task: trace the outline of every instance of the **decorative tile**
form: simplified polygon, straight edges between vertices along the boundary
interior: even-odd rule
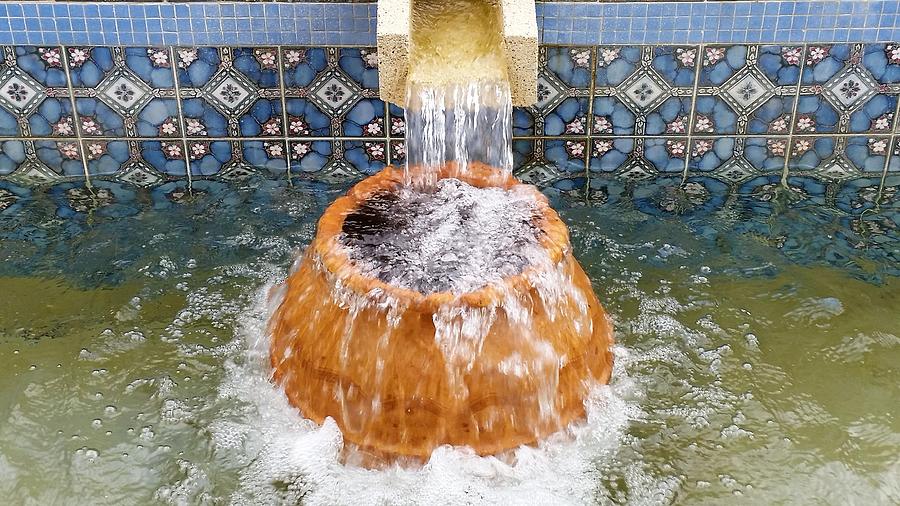
[[[156,137],[166,135],[177,135],[177,131],[172,132],[170,128],[178,123],[178,112],[170,48],[122,47],[79,47],[67,48],[66,55],[72,79],[76,113],[75,124],[81,136],[130,137]]]
[[[232,156],[237,150],[237,142],[231,142],[222,140],[202,141],[191,140],[187,144],[187,154],[190,171],[192,177],[208,177],[217,175],[222,172],[225,165],[232,161]]]
[[[287,134],[291,137],[323,137],[332,135],[331,126],[332,124],[331,119],[308,100],[299,98],[290,98],[285,100],[287,116]]]
[[[701,68],[695,117],[695,133],[788,133],[800,72],[799,67],[802,48],[775,46],[705,46],[703,53],[703,63]]]
[[[900,172],[900,137],[895,137],[893,143],[892,149],[886,169],[889,172]]]
[[[623,137],[621,138],[597,138],[591,139],[591,148],[589,164],[589,170],[592,172],[616,172],[623,168],[633,156],[636,139]],[[638,143],[643,140],[637,140]]]
[[[0,135],[23,137],[65,137],[74,136],[72,108],[62,57],[62,48],[55,46],[44,47],[26,46],[3,47],[4,64],[0,69]],[[59,131],[53,128],[58,125]]]
[[[406,124],[405,111],[400,107],[394,104],[390,103],[388,104],[389,122],[389,136],[393,138],[401,138],[406,136]],[[515,119],[515,112],[513,117]]]
[[[742,159],[749,163],[753,171],[766,172],[774,172],[781,174],[785,168],[789,149],[789,139],[786,137],[753,137],[745,139],[742,151]]]
[[[839,114],[832,104],[822,96],[816,95],[802,95],[798,98],[797,113],[793,125],[793,134],[810,134],[834,132],[838,129]]]
[[[581,148],[582,144],[586,146],[587,139],[577,140],[573,139],[561,140],[538,139],[531,141],[514,141],[514,175],[527,184],[533,184],[543,187],[553,187],[559,190],[567,192],[577,191],[584,188],[586,183],[585,170],[586,153]]]
[[[186,135],[190,137],[221,136],[271,136],[284,135],[279,69],[279,51],[275,48],[223,48],[176,48],[177,70]]]
[[[27,159],[25,142],[18,140],[8,140],[4,141],[0,141],[0,176],[5,176],[14,172]]]
[[[37,159],[45,165],[41,169],[48,168],[56,174],[62,176],[83,177],[84,173],[83,154],[77,141],[52,141],[36,140],[33,144]],[[46,173],[34,166],[34,170]]]
[[[881,43],[877,44],[866,44],[863,49],[862,60],[862,64],[871,74],[876,81],[881,84],[891,84],[900,83],[900,44],[896,43]]]
[[[635,133],[635,127],[637,116],[623,103],[617,97],[595,97],[593,100],[593,116],[590,127],[590,133],[596,135],[631,135]],[[686,130],[687,121],[684,121],[682,130]]]
[[[725,101],[718,96],[698,96],[696,105],[693,132],[701,134],[717,133],[718,134],[733,134],[738,132],[739,126],[739,117]]]
[[[697,46],[658,46],[653,48],[653,57],[652,66],[672,87],[692,87],[695,81],[697,62],[700,51]]]
[[[721,137],[723,138],[700,138],[692,139],[690,146],[690,160],[688,164],[689,171],[694,172],[717,172],[722,170],[731,159],[735,156],[736,138]]]
[[[394,140],[393,139],[389,141],[388,149],[389,147],[389,164],[394,165],[401,166],[406,164],[406,143],[404,139]]]
[[[182,176],[186,177],[187,171],[184,142],[180,140],[171,140],[169,141],[144,141],[140,143],[140,148],[141,158],[154,170],[162,174],[175,177]]]
[[[823,162],[831,157],[835,152],[837,142],[840,138],[828,137],[811,137],[809,138],[797,138],[792,141],[789,151],[789,159],[788,166],[791,171],[812,171],[821,167]]]
[[[87,165],[88,174],[91,176],[111,175],[120,171],[125,163],[130,159],[129,147],[127,141],[121,140],[109,141],[101,139],[83,141],[82,148]]]
[[[292,174],[296,174],[310,177],[314,177],[316,173],[323,170],[331,160],[332,156],[332,141],[323,140],[311,141],[298,141],[289,141],[290,170]]]
[[[282,48],[283,76],[285,88],[306,89],[311,84],[318,74],[324,70],[328,65],[326,53],[326,49],[321,47],[313,48],[289,47],[287,48]]]
[[[362,99],[351,109],[347,112],[342,123],[341,133],[346,136],[357,137],[366,137],[383,138],[387,136],[385,121],[386,107],[384,102],[379,99]]]
[[[891,141],[890,137],[872,136],[846,137],[846,144],[845,153],[846,157],[858,171],[875,173],[879,174],[883,172],[885,168],[890,148]]]
[[[588,128],[589,102],[587,98],[589,94],[592,53],[590,48],[563,47],[553,48],[542,47],[539,51],[539,72],[537,86],[537,101],[534,106],[527,108],[516,108],[513,117],[513,135],[584,135]]]
[[[733,46],[725,46],[711,45],[703,47],[703,52],[700,59],[701,65],[698,84],[702,87],[707,86],[720,86],[727,82],[740,70],[748,64],[748,47],[739,45]]]
[[[798,106],[797,131],[804,134],[802,122],[819,132],[857,133],[887,131],[893,126],[898,90],[893,88],[890,76],[892,64],[888,63],[884,46],[865,46],[861,44],[845,45],[808,46]]]
[[[225,174],[219,176],[228,179],[245,179],[254,173],[261,172],[266,175],[276,177],[286,175],[288,166],[287,157],[288,156],[287,143],[281,139],[263,140],[241,141],[241,160],[225,168]]]
[[[616,47],[599,49],[594,92],[594,134],[633,134],[638,135],[687,134],[693,89],[693,71],[696,61],[689,58],[692,48],[680,48],[672,47],[654,48],[649,47]],[[693,54],[696,58],[696,47]]]
[[[683,172],[686,166],[686,161],[688,154],[688,140],[679,138],[647,138],[644,143],[644,157],[659,173],[676,172]]]
[[[344,141],[344,159],[359,173],[365,175],[371,175],[381,170],[386,166],[387,158],[387,144],[385,140],[381,139],[377,140],[357,141]]]

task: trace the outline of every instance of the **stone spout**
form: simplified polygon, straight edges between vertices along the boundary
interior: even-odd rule
[[[538,35],[534,0],[496,0],[499,4],[502,26],[503,48],[514,106],[530,106],[536,102],[537,89]],[[405,104],[407,78],[409,74],[411,29],[413,2],[422,2],[430,0],[378,0],[377,19],[377,43],[379,59],[380,98],[401,105]]]

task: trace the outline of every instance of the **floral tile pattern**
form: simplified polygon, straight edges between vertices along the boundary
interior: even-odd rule
[[[538,96],[534,106],[514,109],[512,121],[514,170],[524,180],[542,185],[551,193],[599,204],[643,187],[649,196],[647,209],[656,212],[699,212],[722,193],[719,184],[763,204],[783,187],[814,202],[842,202],[848,213],[894,200],[885,175],[900,173],[900,44],[684,44],[660,45],[547,45],[539,48]],[[88,179],[118,185],[157,188],[175,183],[171,190],[252,177],[307,180],[330,184],[355,181],[388,165],[406,163],[406,121],[401,105],[385,103],[378,96],[378,55],[373,47],[293,46],[134,46],[0,46],[0,181],[15,188]]]

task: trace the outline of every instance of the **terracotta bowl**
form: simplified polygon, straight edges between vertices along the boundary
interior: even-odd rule
[[[462,175],[450,164],[442,169],[440,177],[456,177],[475,186],[517,187],[533,194],[540,214],[536,221],[540,243],[547,251],[555,271],[571,279],[571,290],[551,302],[543,300],[528,276],[538,267],[532,266],[496,285],[459,295],[446,292],[424,294],[390,285],[361,273],[348,258],[338,242],[346,216],[374,195],[399,188],[404,182],[403,170],[389,167],[359,183],[327,209],[319,221],[317,235],[280,290],[282,298],[270,321],[271,346],[270,357],[276,383],[282,385],[289,401],[307,417],[319,423],[331,416],[341,428],[345,442],[381,459],[403,458],[427,459],[435,447],[446,444],[471,446],[478,454],[494,454],[522,445],[532,444],[585,416],[584,400],[591,385],[609,382],[612,366],[612,327],[582,268],[572,256],[567,229],[543,195],[533,186],[521,184],[512,176],[482,165],[472,166]],[[495,312],[480,348],[461,361],[442,350],[435,337],[435,313],[452,306],[470,314]],[[517,305],[532,315],[529,325],[507,313],[501,294],[510,289]],[[510,364],[528,365],[525,371]]]

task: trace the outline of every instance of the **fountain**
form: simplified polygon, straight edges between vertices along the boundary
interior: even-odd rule
[[[359,183],[330,206],[319,221],[317,235],[276,295],[280,302],[270,320],[272,377],[303,415],[319,423],[331,416],[341,429],[349,456],[366,465],[408,459],[424,462],[439,445],[469,446],[482,456],[536,443],[585,416],[584,402],[591,386],[608,382],[612,367],[612,327],[586,276],[572,254],[567,229],[543,195],[533,186],[521,184],[511,174],[510,122],[512,99],[506,62],[523,60],[503,56],[512,49],[500,38],[503,14],[500,4],[475,0],[460,0],[439,4],[424,0],[413,3],[406,89],[409,165],[389,168]],[[470,32],[461,37],[454,31],[462,25]]]

